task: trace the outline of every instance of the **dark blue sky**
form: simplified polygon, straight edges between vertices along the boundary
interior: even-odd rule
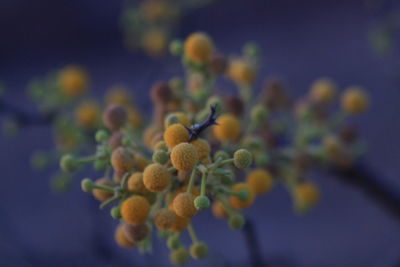
[[[211,6],[197,10],[184,17],[178,34],[182,37],[195,30],[207,31],[215,40],[219,49],[227,54],[238,53],[242,44],[249,40],[257,41],[263,49],[263,66],[259,85],[268,74],[283,77],[295,96],[304,94],[313,80],[321,76],[329,76],[337,81],[341,88],[355,84],[364,86],[372,98],[372,110],[353,121],[361,129],[363,138],[369,143],[369,152],[365,159],[366,163],[378,172],[382,180],[400,193],[400,127],[398,123],[400,91],[400,58],[398,46],[392,55],[383,59],[376,55],[367,42],[368,30],[377,17],[363,8],[362,1],[318,1],[220,0]],[[121,1],[69,0],[1,0],[0,5],[0,78],[10,89],[6,96],[9,101],[29,110],[35,109],[25,98],[25,87],[30,78],[72,62],[83,64],[89,68],[93,76],[93,89],[98,96],[114,83],[125,83],[131,87],[143,108],[149,105],[148,90],[153,82],[181,73],[179,60],[168,57],[162,61],[150,59],[139,53],[129,53],[124,49],[118,23]],[[81,192],[77,180],[71,193],[61,196],[53,194],[48,187],[48,179],[52,171],[34,173],[29,166],[30,153],[39,148],[51,148],[51,130],[45,127],[27,128],[13,139],[0,138],[0,164],[2,188],[0,200],[0,266],[133,266],[136,261],[141,267],[145,262],[160,265],[168,258],[165,244],[155,241],[156,258],[138,256],[137,252],[122,251],[112,243],[114,223],[107,212],[99,212],[93,199]],[[280,185],[249,210],[249,216],[255,221],[261,242],[261,248],[265,258],[281,262],[286,266],[392,266],[400,261],[400,222],[390,217],[360,193],[339,183],[332,177],[315,172],[311,178],[321,186],[323,199],[320,206],[307,216],[299,217],[293,213],[289,196]],[[215,260],[231,262],[228,266],[245,266],[247,256],[240,233],[229,231],[224,221],[215,221],[207,211],[196,217],[194,224],[203,240],[209,243]],[[105,249],[97,244],[105,244]],[[192,266],[205,266],[200,263]]]

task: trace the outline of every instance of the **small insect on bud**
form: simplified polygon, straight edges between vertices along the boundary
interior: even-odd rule
[[[194,206],[195,206],[197,210],[203,210],[209,208],[210,204],[210,201],[208,197],[206,196],[199,196],[195,198],[194,202]]]
[[[60,161],[60,166],[63,171],[68,172],[72,172],[76,171],[79,167],[80,165],[77,159],[73,156],[69,154],[63,155]]]
[[[245,219],[242,215],[238,214],[233,214],[233,215],[229,217],[229,219],[228,223],[230,228],[235,230],[239,230],[243,227],[245,223]]]
[[[189,260],[189,256],[190,257],[188,252],[185,248],[181,247],[170,252],[170,260],[173,264],[178,265],[182,265],[186,264]]]
[[[165,151],[161,150],[158,150],[154,152],[152,158],[153,162],[158,163],[162,165],[163,165],[169,160],[169,156],[168,155]]]
[[[206,257],[208,253],[208,246],[203,242],[195,242],[190,248],[190,252],[191,256],[195,259],[202,259]]]
[[[252,164],[252,155],[248,150],[244,149],[238,149],[234,154],[234,165],[239,169],[244,169],[248,167]]]
[[[148,165],[145,169],[143,173],[143,182],[147,189],[153,192],[160,192],[164,190],[168,185],[170,180],[170,174],[167,169],[167,168],[163,166],[158,163],[155,163]]]
[[[81,181],[81,187],[82,191],[87,192],[92,192],[93,188],[94,188],[94,184],[93,181],[87,178],[86,178]]]

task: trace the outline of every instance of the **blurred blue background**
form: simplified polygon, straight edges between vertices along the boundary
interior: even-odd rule
[[[373,104],[369,112],[355,121],[370,148],[365,162],[377,172],[382,180],[400,193],[400,126],[398,122],[400,90],[400,56],[398,45],[390,56],[381,58],[371,47],[368,41],[368,32],[371,26],[382,14],[371,13],[364,6],[365,1],[349,0],[326,1],[264,0],[218,0],[213,4],[184,16],[178,35],[183,38],[193,31],[206,31],[213,37],[219,49],[228,54],[239,53],[242,45],[249,40],[256,41],[263,49],[263,65],[259,86],[267,75],[277,75],[285,80],[294,96],[305,94],[311,82],[322,76],[331,76],[342,88],[355,84],[365,87],[371,96]],[[146,110],[150,102],[148,96],[149,88],[154,81],[166,79],[182,72],[178,58],[167,57],[161,61],[149,58],[141,53],[129,53],[123,46],[119,23],[122,1],[69,0],[1,0],[0,5],[0,78],[9,89],[6,96],[9,101],[33,112],[35,107],[25,98],[26,83],[32,78],[69,63],[80,63],[89,69],[93,78],[93,89],[99,96],[111,85],[122,82],[132,88],[142,109]],[[29,165],[30,155],[38,148],[52,148],[51,131],[46,127],[33,127],[25,129],[13,139],[0,138],[1,191],[0,196],[0,266],[168,266],[168,251],[162,242],[156,240],[154,256],[140,256],[137,251],[125,251],[114,245],[113,234],[116,223],[107,212],[98,212],[96,200],[80,191],[78,180],[69,194],[61,195],[53,194],[48,185],[49,176],[54,170],[34,172]],[[311,178],[321,186],[323,199],[318,207],[305,217],[293,214],[290,196],[281,186],[261,198],[247,213],[255,221],[263,255],[266,260],[280,266],[400,266],[400,221],[392,218],[361,193],[336,181],[333,177],[317,173]],[[210,245],[211,255],[204,263],[191,261],[190,266],[248,266],[248,255],[240,232],[231,231],[224,221],[213,219],[208,210],[196,217],[194,223],[200,237]],[[392,1],[385,10],[399,9],[399,1]]]

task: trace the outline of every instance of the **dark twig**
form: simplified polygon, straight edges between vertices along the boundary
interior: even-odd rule
[[[369,168],[364,164],[356,164],[356,165],[347,169],[329,169],[328,172],[334,175],[334,177],[343,182],[358,188],[362,191],[369,197],[383,208],[394,216],[400,219],[400,195],[393,187],[389,185],[385,179]]]
[[[48,125],[52,122],[54,118],[54,114],[50,113],[45,114],[39,113],[40,114],[34,113],[30,113],[20,108],[19,106],[8,103],[3,99],[0,98],[0,114],[3,113],[12,117],[17,120],[18,124],[23,127],[27,126],[44,125]]]
[[[267,267],[268,265],[264,262],[263,261],[258,238],[257,239],[256,231],[252,222],[250,219],[246,219],[246,222],[242,230],[243,233],[245,238],[245,242],[247,247],[250,259],[250,266],[255,267]]]

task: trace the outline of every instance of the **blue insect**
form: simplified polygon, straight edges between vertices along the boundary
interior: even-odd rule
[[[218,125],[218,123],[216,121],[217,117],[216,110],[217,106],[215,104],[214,106],[210,106],[211,113],[209,115],[203,122],[199,123],[197,123],[189,127],[186,127],[189,133],[189,142],[197,139],[201,133],[202,132],[207,128],[213,125]]]

